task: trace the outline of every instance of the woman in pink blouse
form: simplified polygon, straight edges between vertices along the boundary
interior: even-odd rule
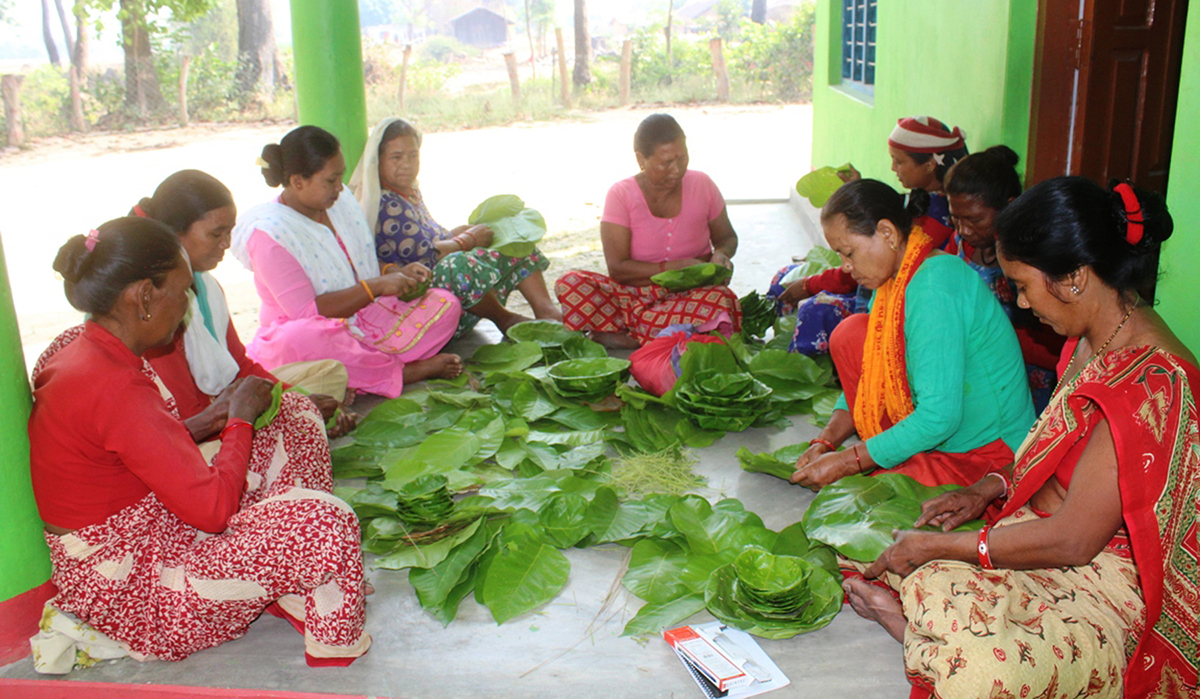
[[[269,369],[288,362],[335,359],[346,365],[350,388],[395,398],[405,383],[430,378],[451,378],[461,373],[461,359],[455,354],[437,354],[455,332],[462,306],[451,293],[433,288],[422,295],[417,289],[430,278],[430,271],[421,264],[381,266],[376,257],[373,236],[356,199],[341,186],[346,164],[336,137],[316,126],[301,126],[263,149],[261,166],[268,185],[284,187],[279,198],[244,212],[233,232],[232,252],[253,274],[261,301],[260,326],[247,350],[251,357]]]
[[[684,132],[671,115],[654,113],[641,122],[634,137],[635,154],[642,172],[614,184],[607,194],[600,232],[609,275],[577,270],[569,271],[558,280],[554,289],[562,307],[567,328],[590,331],[594,339],[611,348],[635,348],[654,338],[662,330],[670,325],[691,324],[704,333],[715,329],[727,335],[740,330],[740,311],[736,295],[726,286],[704,286],[674,293],[651,282],[652,275],[709,261],[732,269],[732,258],[739,242],[727,215],[724,199],[711,179],[702,172],[688,170],[688,154]]]

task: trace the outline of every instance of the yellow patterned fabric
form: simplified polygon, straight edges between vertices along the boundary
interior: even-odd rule
[[[914,409],[907,375],[904,328],[906,289],[914,274],[933,249],[933,240],[918,226],[914,226],[908,237],[907,248],[898,273],[876,290],[872,309],[869,318],[863,356],[863,370],[859,383],[857,399],[854,408],[854,422],[857,433],[864,441],[882,432],[888,424],[894,425],[912,413]]]

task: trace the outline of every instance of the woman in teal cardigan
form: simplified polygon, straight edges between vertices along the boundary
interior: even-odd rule
[[[830,421],[797,462],[792,482],[818,489],[848,475],[882,468],[906,474],[927,485],[969,484],[1008,465],[1035,418],[1019,344],[1009,321],[992,293],[962,260],[936,250],[930,237],[913,224],[901,194],[876,180],[861,180],[841,187],[822,209],[821,221],[829,246],[841,255],[845,269],[859,284],[875,290],[868,315],[858,315],[841,323],[831,338],[831,353],[845,392]],[[840,452],[836,449],[855,433],[864,441]]]

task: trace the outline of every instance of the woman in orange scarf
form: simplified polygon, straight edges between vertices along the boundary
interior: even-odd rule
[[[843,259],[843,269],[861,285],[875,290],[868,316],[859,314],[844,321],[831,336],[831,352],[845,393],[829,423],[798,461],[791,481],[817,489],[846,476],[880,467],[902,472],[928,485],[974,483],[982,475],[1006,466],[1034,418],[1018,341],[994,295],[962,260],[934,249],[934,243],[906,210],[903,196],[887,185],[874,180],[860,180],[841,187],[825,205],[821,216],[827,242]],[[856,433],[864,442],[837,453],[836,448]]]

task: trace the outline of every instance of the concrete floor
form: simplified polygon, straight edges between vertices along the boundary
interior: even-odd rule
[[[377,591],[368,601],[368,628],[376,643],[368,655],[345,669],[310,669],[304,664],[302,639],[282,620],[264,615],[243,638],[176,663],[117,660],[65,676],[68,680],[357,694],[381,697],[436,698],[509,696],[532,697],[698,697],[702,695],[666,643],[657,638],[638,640],[620,637],[623,626],[643,603],[619,585],[629,549],[611,545],[565,552],[572,565],[568,587],[545,608],[497,627],[487,610],[468,599],[447,629],[421,610],[403,572],[375,571],[368,574]],[[847,606],[828,628],[785,641],[759,640],[762,647],[790,678],[791,686],[772,692],[771,697],[841,697],[898,699],[908,695],[899,646],[881,628],[856,616]],[[732,435],[700,451],[697,470],[709,480],[709,499],[738,498],[776,531],[800,519],[813,494],[765,475],[744,473],[733,454],[742,445],[754,451],[768,451],[815,436],[818,431],[800,416],[789,430],[755,429]],[[794,254],[806,252],[817,232],[796,203],[739,204],[732,200],[728,211],[741,239],[733,285],[739,293],[765,289],[770,276]],[[499,339],[487,322],[481,329],[449,349],[467,355],[480,343]],[[31,662],[28,658],[0,669],[0,678],[35,678]],[[691,620],[698,623],[712,619],[705,611]]]

